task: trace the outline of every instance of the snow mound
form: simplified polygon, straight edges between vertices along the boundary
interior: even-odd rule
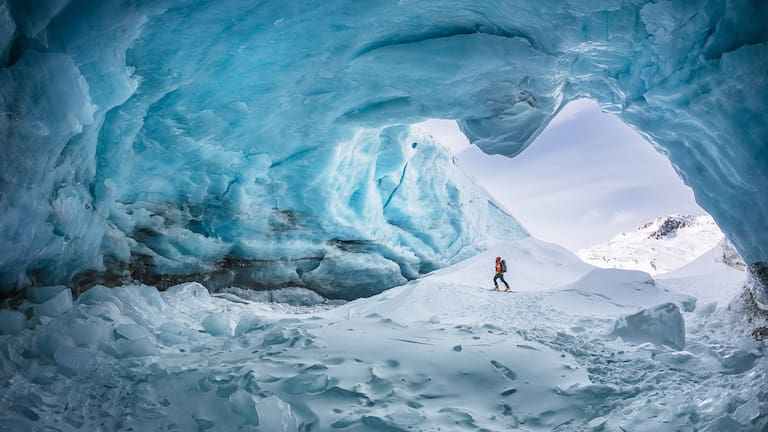
[[[684,266],[673,271],[656,277],[659,284],[669,289],[694,296],[699,299],[700,303],[713,302],[726,305],[733,295],[732,290],[728,287],[743,286],[745,279],[743,262],[727,240],[723,239],[720,243],[699,257]]]

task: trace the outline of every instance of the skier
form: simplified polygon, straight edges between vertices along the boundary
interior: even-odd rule
[[[503,274],[507,271],[506,264],[505,260],[502,260],[501,257],[496,257],[495,270],[495,275],[493,279],[494,285],[495,286],[494,290],[499,292],[498,282],[499,278],[506,286],[505,292],[510,292],[511,291],[510,287],[504,278]]]

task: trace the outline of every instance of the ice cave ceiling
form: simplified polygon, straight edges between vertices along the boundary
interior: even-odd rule
[[[332,297],[366,295],[400,283],[482,249],[489,238],[526,236],[524,229],[459,172],[450,155],[407,126],[428,118],[456,119],[470,140],[487,152],[514,156],[524,149],[568,101],[589,96],[641,132],[669,159],[764,283],[768,282],[768,79],[768,3],[758,0],[643,0],[387,1],[111,0],[0,0],[0,135],[0,292],[9,293],[29,285],[111,283],[136,279],[157,284],[193,278],[215,285],[236,284],[255,287],[306,286]]]

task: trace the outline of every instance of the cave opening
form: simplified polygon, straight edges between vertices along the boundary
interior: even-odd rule
[[[655,149],[648,141],[617,117],[602,111],[596,100],[577,99],[564,107],[541,134],[519,155],[513,158],[496,155],[488,155],[469,143],[455,122],[447,120],[430,120],[417,125],[452,150],[460,166],[510,210],[535,237],[562,245],[574,252],[607,241],[620,234],[631,231],[656,218],[671,215],[708,215],[696,202],[692,191],[675,171],[669,160]]]
[[[722,287],[743,288],[744,270],[715,268],[711,260],[663,282],[643,272],[595,269],[558,245],[539,240],[538,216],[524,216],[524,207],[567,221],[567,231],[593,238],[579,215],[605,221],[628,219],[625,213],[588,198],[627,192],[634,204],[657,202],[670,191],[640,194],[644,181],[659,180],[655,169],[639,166],[640,155],[626,153],[600,128],[584,128],[578,119],[549,120],[565,101],[589,95],[649,138],[639,146],[651,154],[656,143],[762,278],[768,287],[766,130],[767,8],[748,1],[623,1],[409,2],[341,0],[314,4],[297,1],[43,1],[34,9],[17,0],[0,0],[0,135],[7,137],[0,149],[0,294],[27,290],[28,298],[0,311],[0,422],[10,430],[429,430],[454,428],[572,430],[763,430],[768,424],[768,381],[759,378],[768,367],[764,338],[768,324]],[[475,162],[510,194],[509,210],[520,215],[533,236],[459,173],[449,154],[416,138],[409,123],[430,117],[457,119],[474,143],[486,151],[520,157],[479,159]],[[488,292],[494,256],[506,257],[515,294]],[[66,285],[84,271],[97,272],[77,298]],[[590,149],[573,145],[578,135],[595,132]],[[251,281],[270,281],[271,292],[246,289]],[[576,174],[588,176],[591,186],[573,190]],[[286,305],[288,298],[306,300],[307,309]],[[580,213],[576,217],[546,204],[561,204]],[[489,232],[507,236],[503,243],[488,242]],[[534,163],[550,157],[549,171]]]

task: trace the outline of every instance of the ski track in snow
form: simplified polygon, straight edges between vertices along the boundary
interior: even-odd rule
[[[768,388],[763,344],[749,337],[749,324],[731,307],[701,301],[696,311],[684,313],[686,332],[685,350],[607,338],[616,318],[668,301],[681,303],[687,298],[670,288],[686,288],[679,279],[651,284],[643,272],[597,270],[566,258],[556,248],[531,241],[505,245],[419,281],[337,307],[298,308],[275,304],[240,302],[212,296],[199,284],[185,284],[160,294],[150,286],[92,290],[62,315],[36,317],[36,325],[13,336],[1,336],[0,420],[3,430],[42,430],[42,426],[71,430],[435,431],[476,430],[576,431],[589,430],[630,431],[759,430],[767,423],[765,401]],[[518,293],[484,291],[475,281],[498,253],[513,264],[507,279]]]

